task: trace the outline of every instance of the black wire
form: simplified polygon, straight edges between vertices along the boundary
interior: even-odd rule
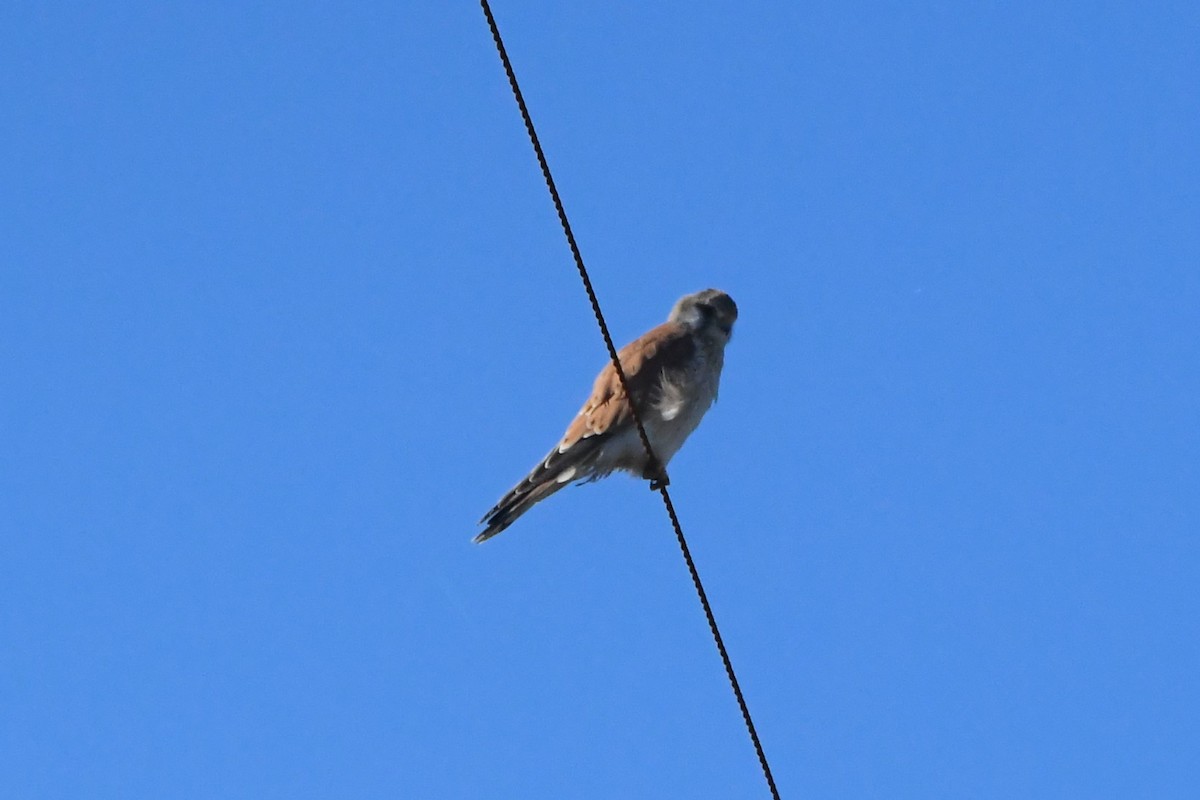
[[[666,474],[656,456],[628,387],[627,379],[586,268],[544,153],[488,0],[481,0],[481,5],[548,189],[615,370],[627,400],[640,438],[649,458],[649,463],[658,467],[661,476],[650,484],[661,494],[715,643],[772,796],[776,800],[781,800],[769,765],[708,599],[666,486]]]

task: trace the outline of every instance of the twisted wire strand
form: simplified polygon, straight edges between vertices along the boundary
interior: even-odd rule
[[[774,800],[781,799],[764,751],[723,639],[668,490],[665,470],[657,459],[638,410],[628,387],[628,382],[568,218],[547,161],[488,0],[481,0],[481,5],[553,203],[616,373],[621,384],[640,438],[651,464],[658,467],[662,476],[650,483],[661,495],[710,629],[769,789]]]

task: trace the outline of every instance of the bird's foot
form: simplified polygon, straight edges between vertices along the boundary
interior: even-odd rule
[[[670,485],[669,477],[664,466],[656,460],[651,460],[646,466],[643,471],[643,478],[650,480],[650,487],[651,491],[658,491]]]

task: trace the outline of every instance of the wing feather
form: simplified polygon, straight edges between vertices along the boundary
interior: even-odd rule
[[[694,354],[695,344],[689,330],[679,323],[667,322],[653,329],[620,350],[618,357],[643,421],[660,390],[664,369],[687,361]],[[566,431],[558,449],[564,452],[582,440],[613,433],[633,423],[630,406],[614,366],[610,361],[600,372],[595,382],[592,393]]]

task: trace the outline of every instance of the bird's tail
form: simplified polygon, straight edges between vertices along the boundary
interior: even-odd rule
[[[474,543],[480,543],[498,534],[504,530],[536,503],[564,487],[567,483],[559,483],[553,478],[533,485],[527,478],[511,490],[488,513],[480,522],[487,525],[486,529],[474,537]]]
[[[575,443],[567,453],[560,452],[557,448],[551,451],[534,470],[504,496],[479,522],[488,526],[472,539],[476,543],[486,541],[504,530],[534,505],[568,485],[581,481],[593,480],[600,476],[594,473],[592,465],[599,452],[601,441],[588,439]]]

